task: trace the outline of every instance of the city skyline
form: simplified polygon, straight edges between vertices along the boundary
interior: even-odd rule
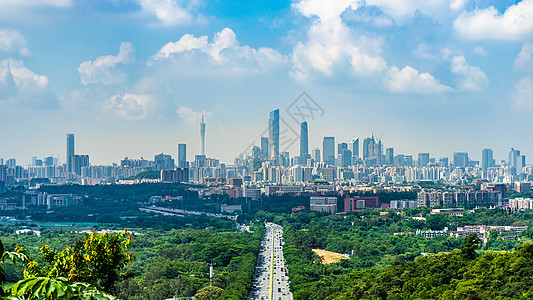
[[[323,153],[319,160],[335,166],[337,161],[343,154],[342,150],[348,150],[351,156],[364,159],[383,157],[383,163],[389,164],[389,151],[394,159],[394,153],[400,153],[392,147],[385,149],[380,138],[376,139],[373,132],[371,136],[364,139],[360,149],[359,137],[352,139],[349,143],[336,140],[335,136],[327,137],[322,137],[322,144],[321,148],[313,147]],[[279,146],[279,133],[280,129],[279,118],[279,108],[270,112],[268,122],[268,137],[261,137],[260,142],[256,145],[261,153],[260,157],[272,159],[279,157],[272,153],[279,152],[288,153],[293,157],[302,157],[302,152],[310,158],[309,149],[309,134],[307,121],[300,123],[300,135],[297,137],[298,141],[297,146],[292,145],[297,151],[292,152]],[[444,158],[456,161],[458,156],[467,155],[464,160],[465,168],[468,161],[478,161],[482,169],[486,169],[502,161],[508,161],[512,167],[516,167],[518,156],[521,160],[520,167],[527,165],[526,155],[521,155],[521,151],[510,146],[510,152],[500,160],[494,159],[494,151],[490,148],[483,148],[478,160],[475,153],[472,157],[469,151],[454,151],[449,155],[435,155],[431,153],[421,152],[399,154],[410,156],[417,161],[418,166],[428,164],[431,157],[437,161]],[[205,156],[205,130],[206,124],[202,115],[199,125],[200,131],[200,146],[198,152],[193,152],[187,155],[187,143],[178,143],[175,155],[170,152],[170,157],[175,158],[177,168],[185,167],[182,164],[194,161],[196,155],[218,159],[217,155]],[[64,163],[68,171],[72,173],[79,155],[75,155],[75,134],[68,132],[66,142],[66,149],[65,162],[58,153],[55,157],[57,162],[53,164]],[[45,159],[55,155],[31,155],[31,164],[27,163],[20,164],[20,160],[15,157],[0,157],[4,162],[9,159],[15,159],[18,165],[24,165],[35,166],[35,160],[39,157]],[[125,158],[135,159],[140,158],[149,159],[152,155],[132,157],[124,156],[108,164],[116,163]],[[273,138],[269,136],[275,136],[278,141],[273,143],[268,142]],[[242,151],[233,158],[237,158],[241,155],[248,155]],[[97,163],[91,165],[107,165],[105,164]],[[232,163],[231,162],[222,162],[231,165]],[[89,155],[85,155],[87,160]]]
[[[527,135],[533,110],[533,4],[533,0],[513,1],[373,1],[257,1],[252,3],[175,0],[140,0],[104,1],[45,0],[37,2],[10,1],[0,4],[0,158],[14,158],[27,165],[33,157],[59,156],[65,162],[64,136],[69,133],[77,134],[76,149],[89,154],[94,164],[110,164],[125,157],[149,157],[161,152],[175,155],[177,143],[189,144],[188,161],[192,159],[200,142],[198,125],[203,114],[209,122],[205,145],[208,154],[228,163],[254,141],[259,144],[267,125],[265,113],[280,109],[280,120],[290,124],[295,132],[300,132],[299,124],[286,115],[286,110],[304,90],[322,107],[325,113],[309,122],[309,149],[321,148],[323,136],[334,136],[337,141],[349,143],[356,136],[362,140],[374,131],[383,138],[385,148],[394,147],[395,153],[429,153],[434,157],[452,157],[453,152],[467,152],[476,160],[481,160],[481,149],[492,148],[495,161],[506,160],[510,148],[514,147],[527,157],[533,155],[533,141]],[[299,153],[298,142],[289,149],[290,154]]]

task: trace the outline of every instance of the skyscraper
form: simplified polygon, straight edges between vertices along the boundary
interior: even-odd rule
[[[74,138],[74,134],[67,134],[66,154],[67,171],[70,172],[74,172],[74,161],[75,151]]]
[[[340,166],[343,167],[347,167],[351,165],[352,165],[352,151],[346,148],[344,148],[341,153],[339,157],[340,162],[339,163]]]
[[[509,167],[516,167],[517,165],[517,160],[520,155],[520,150],[517,150],[513,148],[512,147],[509,153],[509,158],[508,163]]]
[[[302,122],[301,124],[300,143],[300,159],[302,160],[306,160],[309,158],[308,139],[308,126],[307,122]]]
[[[323,160],[326,164],[331,165],[335,165],[335,138],[333,137],[324,137],[323,140]]]
[[[427,165],[430,161],[430,154],[428,153],[418,153],[418,166],[421,167],[427,166]]]
[[[268,137],[261,137],[261,153],[260,157],[265,160],[269,158],[269,141]]]
[[[270,116],[268,126],[269,124],[269,138],[271,151],[270,152],[271,158],[278,158],[279,156],[279,109],[270,112]]]
[[[385,164],[388,165],[394,165],[394,149],[392,148],[387,148],[386,151],[385,160]]]
[[[206,125],[204,121],[204,117],[202,113],[202,117],[200,125],[201,141],[201,149],[200,153],[201,155],[205,155],[205,127]]]
[[[340,158],[340,155],[342,155],[342,151],[346,149],[348,149],[348,144],[346,143],[340,143],[336,146],[338,146],[337,150],[337,154]]]
[[[454,165],[455,167],[464,168],[468,166],[469,162],[469,160],[468,153],[464,152],[454,152],[453,157]]]
[[[355,138],[351,140],[350,145],[350,149],[352,152],[353,156],[358,158],[359,156],[359,138]]]
[[[178,144],[178,156],[177,154],[178,162],[178,167],[181,168],[187,168],[188,166],[188,165],[186,157],[186,144]]]
[[[314,148],[312,154],[313,152],[313,157],[312,157],[315,161],[316,162],[320,162],[321,160],[320,149],[318,148]]]
[[[371,138],[367,138],[363,140],[363,159],[371,158],[375,158],[374,157],[375,150],[374,152],[375,145],[375,141],[373,137]]]
[[[494,165],[493,150],[491,149],[483,149],[482,154],[482,162],[481,167],[486,170]]]

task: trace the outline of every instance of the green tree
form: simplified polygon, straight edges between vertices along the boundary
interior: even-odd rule
[[[445,216],[442,214],[432,214],[434,215],[429,215],[426,219],[426,223],[429,228],[433,230],[440,230],[444,229],[444,227],[448,226],[448,223]]]
[[[201,289],[196,293],[194,297],[199,300],[209,300],[216,299],[221,296],[224,291],[223,289],[215,286],[208,286]]]
[[[72,247],[66,247],[63,251],[56,253],[51,250],[45,244],[41,249],[43,260],[48,264],[42,268],[36,261],[31,260],[23,247],[17,247],[15,252],[5,252],[0,240],[0,254],[3,263],[9,257],[15,264],[18,260],[27,264],[24,270],[24,279],[14,283],[5,283],[4,269],[0,267],[1,296],[13,299],[115,299],[112,295],[105,293],[111,291],[116,283],[121,277],[120,270],[131,257],[126,253],[127,247],[131,239],[125,231],[119,234],[96,234],[86,235],[85,240],[77,240]]]
[[[69,283],[76,282],[84,282],[95,286],[107,292],[111,292],[116,282],[121,279],[120,271],[131,258],[127,251],[127,247],[131,241],[131,236],[127,236],[126,230],[118,234],[99,234],[93,233],[86,235],[85,240],[77,240],[72,247],[67,247],[62,251],[57,253],[53,251],[46,245],[41,247],[42,257],[49,265],[42,267],[36,262],[32,261],[27,264],[25,272],[25,277],[39,277],[54,278],[59,277],[66,278]]]
[[[473,233],[464,239],[462,246],[461,244],[461,253],[463,257],[471,260],[475,258],[476,254],[475,251],[479,245],[480,241],[481,241],[478,237],[476,233]]]

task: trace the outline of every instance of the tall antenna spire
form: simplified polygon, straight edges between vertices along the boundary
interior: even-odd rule
[[[201,149],[200,153],[201,155],[205,155],[205,127],[206,125],[204,121],[204,115],[202,112],[202,116],[200,125],[201,143]]]

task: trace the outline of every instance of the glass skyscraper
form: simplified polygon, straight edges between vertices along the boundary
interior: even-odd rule
[[[335,138],[333,137],[324,137],[323,142],[323,160],[326,164],[334,166],[335,164]]]
[[[74,172],[75,147],[74,144],[74,134],[67,134],[66,156],[67,167],[67,171],[70,172]]]
[[[301,124],[300,143],[300,159],[305,160],[309,158],[308,139],[308,126],[307,122],[302,122]]]
[[[268,126],[269,124],[269,139],[271,151],[270,150],[271,158],[278,158],[279,156],[279,109],[275,110],[270,112],[270,116]]]
[[[180,168],[184,168],[188,167],[186,156],[186,144],[178,144],[178,167]]]

